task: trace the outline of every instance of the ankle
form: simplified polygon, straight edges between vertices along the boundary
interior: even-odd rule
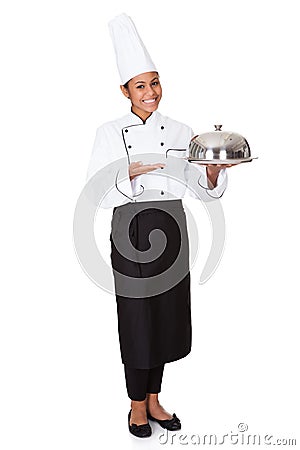
[[[159,403],[158,394],[147,394],[147,399],[146,397],[147,402],[147,406],[155,406],[159,405]]]
[[[131,409],[134,410],[145,410],[146,408],[146,399],[142,401],[136,401],[132,400],[131,403]]]

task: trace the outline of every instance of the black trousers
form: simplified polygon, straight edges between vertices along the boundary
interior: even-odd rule
[[[127,392],[130,399],[136,401],[141,401],[145,400],[147,393],[159,393],[161,389],[162,378],[163,376],[164,364],[153,368],[147,369],[143,369],[129,368],[125,363],[124,365],[125,375]]]

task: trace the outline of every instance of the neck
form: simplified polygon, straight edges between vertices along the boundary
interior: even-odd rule
[[[152,112],[147,112],[137,108],[133,106],[132,105],[131,110],[131,111],[136,115],[144,122],[151,116]]]

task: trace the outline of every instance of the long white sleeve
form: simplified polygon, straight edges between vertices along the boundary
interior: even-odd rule
[[[101,170],[100,178],[99,176],[101,186],[97,185],[103,190],[102,194],[103,198],[99,207],[105,208],[109,208],[130,202],[133,198],[133,185],[129,178],[128,167],[128,162],[125,156],[117,153],[117,144],[115,151],[113,144],[113,140],[108,134],[102,125],[97,130],[89,164],[87,174],[86,181],[90,180],[97,172]]]
[[[217,179],[217,183],[215,187],[211,189],[208,184],[208,180],[206,171],[206,167],[198,164],[189,163],[193,165],[193,176],[190,177],[188,184],[192,189],[187,188],[185,195],[185,197],[197,198],[206,201],[212,201],[217,199],[221,197],[224,193],[227,187],[228,182],[228,178],[226,169],[221,169]],[[195,177],[195,171],[199,174]]]

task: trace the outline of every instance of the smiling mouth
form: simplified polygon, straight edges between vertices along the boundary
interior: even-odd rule
[[[157,100],[157,98],[153,99],[145,100],[142,100],[142,101],[147,104],[152,104],[156,102]]]

